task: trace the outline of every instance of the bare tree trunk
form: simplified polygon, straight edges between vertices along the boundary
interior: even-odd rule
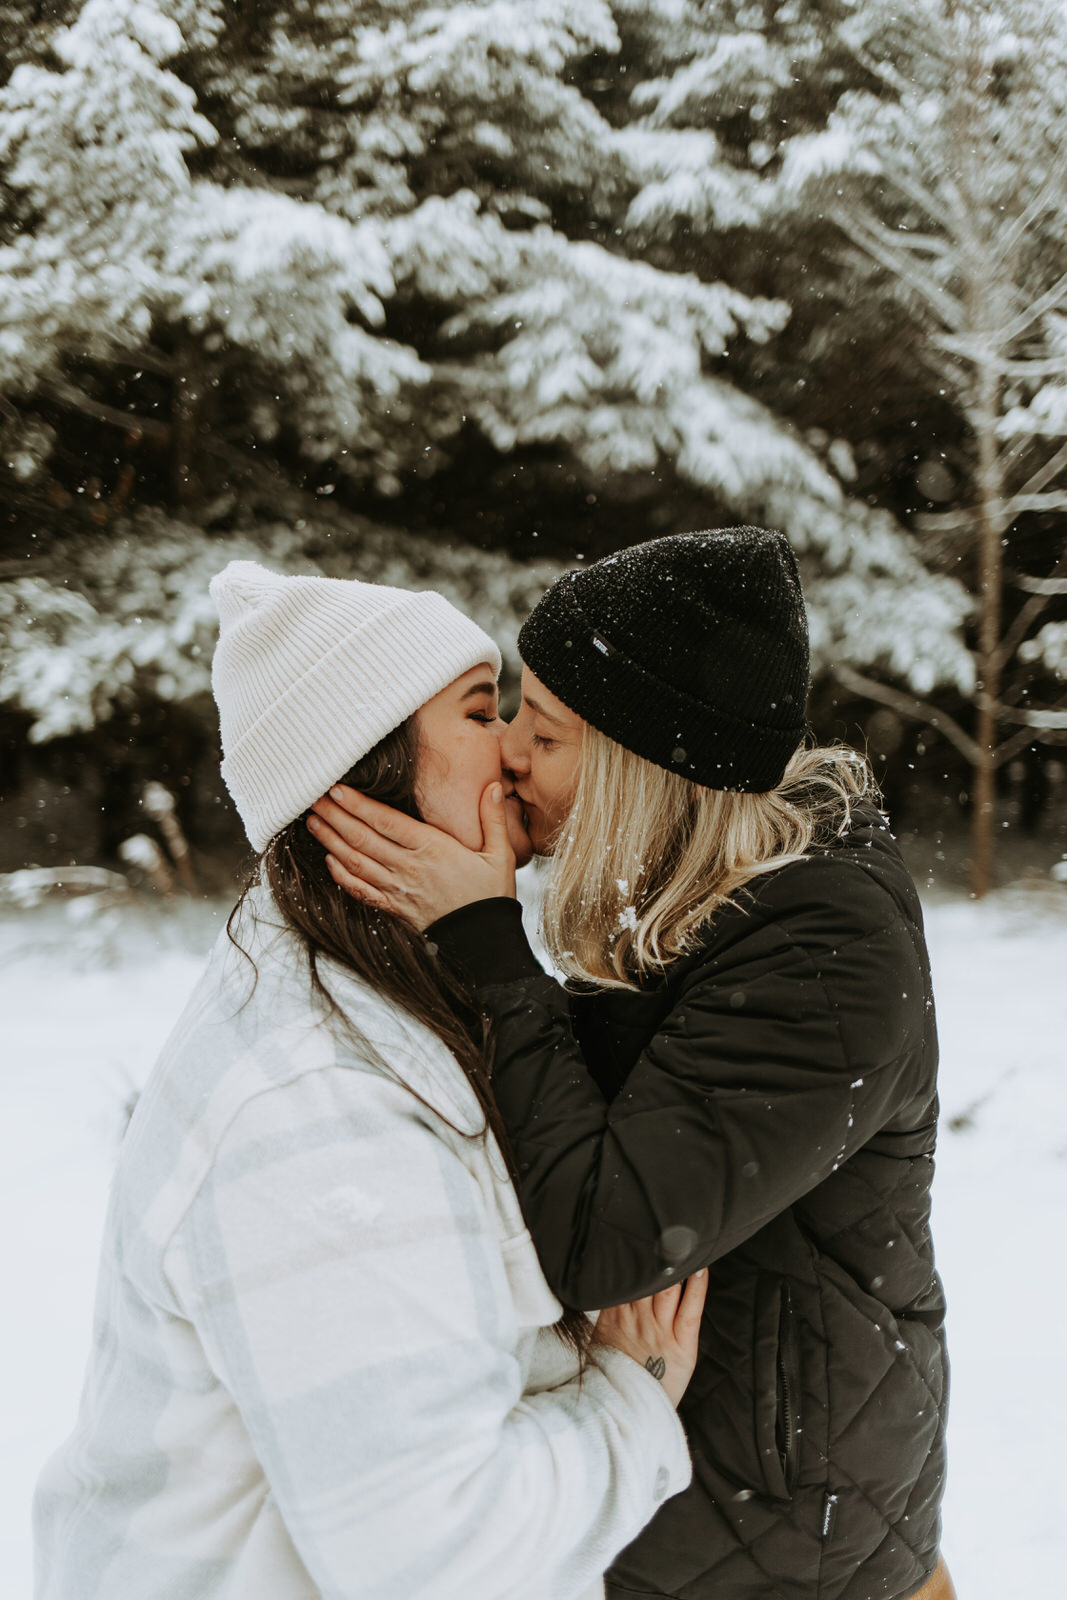
[[[1046,463],[1035,470],[1022,433],[1006,447],[996,430],[1005,413],[1005,384],[1018,378],[1022,389],[1062,376],[1063,363],[1043,327],[1067,292],[1067,274],[1034,266],[1028,232],[1039,219],[1063,212],[1061,162],[1035,185],[1030,140],[1045,136],[1026,110],[1028,89],[1019,96],[1020,127],[1012,131],[1001,119],[1001,92],[989,53],[990,0],[944,0],[928,9],[929,45],[924,54],[943,65],[942,104],[934,123],[919,119],[908,155],[878,156],[885,187],[867,203],[830,210],[842,233],[893,279],[924,316],[932,335],[925,354],[940,352],[945,393],[955,394],[964,410],[976,452],[972,495],[962,511],[919,520],[943,539],[942,554],[951,550],[956,534],[974,543],[978,629],[974,735],[921,701],[844,669],[838,676],[871,698],[940,729],[963,754],[971,767],[972,894],[981,899],[993,886],[997,770],[1038,736],[1060,738],[1056,708],[1010,732],[998,746],[998,730],[1016,714],[1000,706],[1003,676],[1051,593],[1032,595],[1003,632],[1004,537],[1023,512],[1060,513],[1067,498],[1058,487],[1067,463],[1062,430]],[[991,172],[1005,159],[1020,163],[1018,206],[991,181]],[[904,104],[916,105],[911,87],[896,73],[890,86]],[[1023,475],[1013,497],[1005,489]],[[1058,567],[1045,582],[1058,581]]]
[[[995,783],[1000,667],[998,659],[1002,614],[1003,563],[1001,486],[997,464],[996,419],[999,381],[992,366],[983,366],[977,375],[978,403],[973,419],[978,445],[977,500],[977,531],[979,567],[979,635],[976,739],[977,749],[973,769],[971,894],[979,900],[992,888],[995,827]]]

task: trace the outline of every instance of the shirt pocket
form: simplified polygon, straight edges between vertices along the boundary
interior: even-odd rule
[[[547,1284],[529,1229],[525,1225],[518,1197],[495,1138],[489,1133],[480,1152],[475,1175],[482,1188],[487,1208],[494,1222],[517,1326],[526,1329],[544,1328],[554,1324],[562,1314],[562,1306]]]
[[[527,1229],[500,1240],[501,1251],[517,1324],[523,1328],[539,1328],[553,1325],[562,1314],[562,1306],[549,1287],[542,1270],[531,1235]]]

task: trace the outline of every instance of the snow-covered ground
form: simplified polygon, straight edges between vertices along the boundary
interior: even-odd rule
[[[1004,1600],[1005,1595],[1061,1593],[1067,1543],[1065,1448],[1067,1417],[1061,1351],[1067,1315],[1061,1231],[1067,1218],[1067,887],[1002,892],[980,908],[965,901],[932,900],[927,908],[943,1043],[943,1127],[936,1188],[935,1238],[951,1304],[950,1338],[954,1362],[951,1476],[945,1518],[945,1547],[961,1600]],[[4,1220],[0,1273],[4,1310],[0,1326],[0,1593],[15,1600],[31,1595],[29,1501],[35,1472],[72,1423],[87,1345],[96,1254],[110,1172],[128,1105],[191,987],[226,908],[188,906],[175,915],[72,903],[0,915],[0,1000],[4,1045],[0,1074],[0,1212]]]

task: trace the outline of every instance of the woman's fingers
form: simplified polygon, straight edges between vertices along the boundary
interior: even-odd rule
[[[376,860],[384,867],[400,868],[411,853],[380,833],[366,822],[356,817],[327,797],[322,797],[314,803],[308,825],[311,831],[344,859],[347,851],[354,851]]]
[[[676,1337],[684,1337],[698,1330],[700,1325],[708,1287],[708,1273],[706,1267],[693,1274],[686,1280],[683,1293],[675,1317],[675,1329]]]
[[[308,828],[326,851],[334,856],[354,875],[366,879],[382,890],[401,892],[395,871],[379,860],[373,850],[369,852],[356,847],[315,814],[308,818]]]
[[[679,1283],[644,1299],[602,1311],[596,1325],[595,1340],[621,1350],[641,1365],[661,1384],[674,1405],[679,1403],[694,1369],[698,1352],[698,1335],[708,1277],[706,1269],[702,1269],[683,1285]]]
[[[691,1337],[700,1325],[707,1288],[708,1275],[705,1268],[688,1278],[626,1308],[640,1317],[651,1317],[664,1336],[680,1342]]]
[[[508,833],[507,811],[504,799],[503,786],[500,781],[494,781],[484,790],[480,800],[480,815],[483,837],[482,853],[487,859],[499,863],[510,876],[514,873],[515,857]],[[513,876],[511,876],[511,892],[513,892]]]
[[[401,903],[405,895],[403,888],[393,880],[389,873],[371,858],[362,856],[356,852],[348,852],[345,857],[340,857],[327,846],[327,852],[329,857],[340,862],[352,877],[373,887],[380,893],[388,896]]]
[[[435,830],[395,809],[344,785],[335,785],[330,789],[328,798],[342,811],[359,819],[380,835],[402,848],[412,850],[425,843],[434,836]]]
[[[399,901],[389,893],[348,870],[334,855],[326,854],[326,865],[335,882],[349,895],[378,909],[402,915],[403,911]]]
[[[371,882],[400,902],[394,909],[421,930],[450,912],[478,900],[515,893],[515,859],[506,835],[506,814],[501,783],[492,784],[484,808],[491,813],[489,831],[494,842],[485,852],[473,850],[446,832],[407,817],[340,785],[315,803],[308,828],[355,878]],[[492,798],[494,789],[502,794],[499,800]],[[331,797],[341,795],[344,805]]]
[[[655,1294],[649,1302],[651,1312],[660,1326],[668,1332],[673,1328],[676,1313],[683,1286],[679,1283]]]

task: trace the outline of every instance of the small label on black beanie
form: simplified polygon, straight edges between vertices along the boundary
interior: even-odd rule
[[[610,656],[616,653],[616,648],[601,636],[597,635],[593,635],[592,641],[594,646],[605,656]]]

